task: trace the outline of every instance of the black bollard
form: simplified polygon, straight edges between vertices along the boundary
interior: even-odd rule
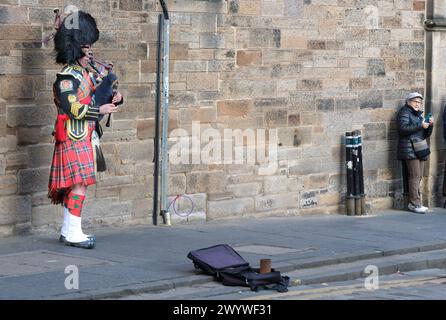
[[[361,215],[361,204],[360,189],[359,158],[358,148],[359,144],[359,138],[356,131],[352,131],[353,136],[353,140],[352,157],[354,181],[353,193],[355,206],[355,215]]]
[[[345,135],[346,157],[346,170],[347,188],[346,203],[347,211],[347,215],[350,216],[354,215],[355,209],[355,202],[353,193],[354,185],[354,180],[352,156],[353,156],[352,152],[353,148],[353,137],[351,132],[346,132]]]
[[[359,185],[360,207],[360,215],[366,215],[366,200],[365,195],[363,165],[362,144],[362,137],[361,132],[360,130],[356,130],[357,135],[358,139],[358,171],[357,169],[359,176]]]

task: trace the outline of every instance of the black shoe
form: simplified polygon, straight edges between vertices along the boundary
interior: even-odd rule
[[[59,240],[60,243],[65,243],[66,241],[66,237],[62,235],[60,235]],[[93,235],[89,235],[91,236],[87,236],[88,238],[94,240],[95,242],[96,238],[94,235]]]
[[[95,246],[95,239],[89,238],[88,239],[88,240],[80,242],[70,242],[65,239],[65,245],[70,246],[87,249],[93,249]]]

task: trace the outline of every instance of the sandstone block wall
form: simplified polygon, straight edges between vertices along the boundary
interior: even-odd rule
[[[226,164],[220,162],[175,164],[170,165],[169,195],[186,194],[195,199],[208,219],[277,215],[295,215],[316,212],[342,214],[345,191],[343,135],[347,130],[362,129],[364,136],[364,160],[366,191],[370,208],[390,208],[401,189],[400,167],[395,155],[396,141],[395,113],[410,90],[424,91],[424,29],[425,1],[399,0],[170,0],[166,2],[171,12],[170,77],[170,144],[174,145],[173,133],[181,129],[191,136],[193,123],[199,121],[202,130],[213,128],[224,137],[224,129],[277,132],[277,169],[261,175],[262,161]],[[115,64],[125,102],[102,139],[108,170],[98,175],[98,184],[88,190],[84,216],[93,225],[150,222],[153,186],[153,150],[157,19],[161,8],[156,0],[108,0],[86,1],[30,0],[2,0],[0,7],[0,235],[7,235],[35,228],[60,226],[62,209],[51,205],[46,197],[49,167],[52,152],[51,133],[55,115],[51,87],[59,67],[53,63],[52,45],[42,46],[41,39],[52,32],[53,8],[70,4],[87,11],[97,18],[101,36],[95,47],[96,55]],[[201,151],[209,142],[201,135]],[[245,146],[253,144],[245,138]]]

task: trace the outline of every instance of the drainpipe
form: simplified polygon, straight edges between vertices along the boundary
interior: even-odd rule
[[[170,22],[167,10],[165,6],[164,2],[160,2],[163,4],[164,17],[163,32],[163,101],[162,118],[161,163],[161,187],[160,204],[161,214],[164,224],[170,226],[171,224],[170,213],[168,210],[168,203],[167,199],[168,193],[169,173],[168,166],[168,135],[169,113],[169,56],[170,26]]]
[[[160,128],[161,90],[161,51],[162,41],[163,19],[161,13],[158,18],[158,26],[157,47],[156,58],[157,62],[156,73],[156,87],[155,110],[155,123],[154,146],[154,174],[153,197],[152,222],[156,226],[158,223],[158,212],[159,198],[158,194],[159,184],[159,171],[160,157],[159,152]]]
[[[169,45],[170,23],[167,6],[164,0],[160,0],[163,13],[159,15],[158,24],[157,61],[156,91],[155,120],[154,157],[154,183],[152,215],[152,221],[154,225],[158,225],[158,215],[162,216],[165,225],[171,225],[170,218],[170,214],[167,209],[168,179],[168,145],[167,141],[168,123],[168,116],[169,104],[168,100],[169,88]],[[161,71],[163,75],[163,105],[161,114]],[[162,122],[161,135],[161,155],[159,146],[160,138],[160,125]],[[159,190],[159,183],[161,186],[161,190]],[[160,170],[160,162],[161,164],[161,173]],[[161,50],[163,51],[161,58]]]

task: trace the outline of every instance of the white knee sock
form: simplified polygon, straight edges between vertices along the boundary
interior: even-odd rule
[[[64,207],[64,217],[63,224],[61,230],[61,235],[65,237],[67,237],[69,223],[70,213],[68,208]]]

